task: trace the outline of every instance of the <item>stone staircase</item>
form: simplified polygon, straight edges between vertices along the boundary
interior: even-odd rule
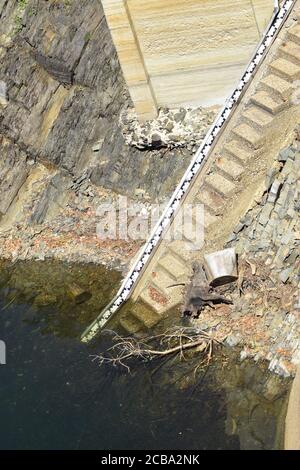
[[[227,201],[231,198],[247,167],[253,165],[254,172],[256,158],[266,151],[268,142],[276,128],[282,112],[293,106],[291,99],[292,94],[295,90],[295,81],[300,79],[300,25],[297,24],[288,30],[284,41],[277,50],[275,58],[269,63],[266,74],[257,84],[239,113],[236,125],[226,133],[226,138],[217,149],[208,168],[200,173],[194,185],[188,202],[204,204],[204,226],[206,231],[218,223],[219,215],[224,212]],[[191,252],[191,243],[194,239],[184,236],[182,240],[176,240],[169,242],[163,241],[160,245],[133,293],[132,299],[136,302],[129,316],[120,320],[127,332],[133,333],[144,327],[150,328],[160,321],[164,313],[182,301],[182,287],[169,287],[170,285],[186,281],[189,276],[190,262],[197,253]]]
[[[151,308],[147,305],[140,301],[126,308],[124,312],[120,314],[119,324],[123,330],[127,333],[136,333],[142,330],[149,329],[153,328],[161,319],[161,317],[155,310]]]

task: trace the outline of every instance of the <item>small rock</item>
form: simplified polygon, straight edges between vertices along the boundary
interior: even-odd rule
[[[264,226],[268,223],[273,207],[273,206],[269,201],[263,208],[260,215],[259,219],[259,223]]]
[[[241,222],[239,222],[236,226],[233,231],[236,235],[237,234],[242,231],[245,226],[245,224]]]
[[[170,134],[169,137],[170,140],[174,142],[179,142],[181,141],[181,137],[175,134]]]
[[[135,191],[135,196],[141,199],[144,197],[145,193],[145,191],[143,189],[139,188],[138,187]]]
[[[235,233],[233,233],[228,237],[227,242],[227,243],[231,243],[233,241],[237,239],[235,238],[237,238]]]
[[[174,119],[176,123],[183,121],[186,115],[186,110],[184,109],[182,109],[174,115]]]
[[[249,357],[249,354],[247,350],[245,349],[241,351],[240,356],[240,360],[242,361]]]
[[[0,81],[0,106],[6,107],[8,103],[7,91],[7,87],[5,82],[1,80]]]
[[[174,127],[174,123],[170,121],[165,125],[166,130],[169,132],[170,132],[172,131]]]
[[[275,179],[271,186],[267,201],[274,204],[278,197],[278,195],[282,186],[282,183],[277,179]]]
[[[226,341],[225,341],[230,347],[234,347],[238,345],[239,344],[241,340],[241,336],[239,334],[233,335],[235,334],[230,334],[226,339]]]
[[[281,166],[279,162],[275,165],[268,171],[265,184],[266,189],[268,190],[272,184],[275,179],[276,175],[279,173]]]
[[[162,143],[162,138],[160,134],[154,133],[153,135],[152,133],[151,139],[152,145],[156,147],[160,146]]]
[[[92,146],[92,151],[95,152],[99,152],[101,148],[103,143],[103,139],[102,139]]]
[[[284,283],[286,283],[290,276],[293,270],[293,267],[289,267],[289,268],[284,269],[279,275],[280,280]]]
[[[280,152],[278,156],[278,160],[281,162],[286,162],[289,157],[292,158],[294,158],[294,154],[293,150],[289,147],[287,147],[280,151]]]

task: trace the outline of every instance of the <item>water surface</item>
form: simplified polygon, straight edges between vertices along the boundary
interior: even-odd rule
[[[92,355],[108,347],[112,337],[103,335],[90,347],[79,342],[78,337],[111,296],[120,279],[119,273],[111,273],[100,267],[71,267],[64,264],[23,263],[10,268],[3,266],[0,272],[0,338],[7,344],[7,365],[0,367],[0,449],[215,449],[270,448],[278,446],[278,432],[285,395],[278,386],[273,400],[261,398],[265,385],[264,373],[255,369],[235,364],[220,356],[209,369],[201,369],[194,380],[193,372],[198,359],[192,358],[183,362],[173,358],[165,362],[158,360],[147,363],[131,363],[131,373],[108,366],[99,368],[91,359]],[[92,295],[89,299],[79,305],[69,294],[69,286],[75,281]],[[262,393],[256,393],[260,386]]]

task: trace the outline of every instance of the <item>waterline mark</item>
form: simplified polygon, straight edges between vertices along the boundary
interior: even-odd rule
[[[124,196],[119,196],[118,200],[114,203],[108,203],[100,204],[97,209],[96,214],[99,219],[96,229],[97,237],[102,240],[147,240],[154,231],[162,216],[166,210],[167,204],[159,204],[147,205],[143,203],[133,203]],[[192,250],[202,248],[204,240],[204,206],[201,204],[182,204],[178,209],[171,225],[165,229],[161,238],[169,241],[178,240],[182,240],[188,244]]]
[[[4,341],[0,340],[0,365],[6,365],[6,345]]]

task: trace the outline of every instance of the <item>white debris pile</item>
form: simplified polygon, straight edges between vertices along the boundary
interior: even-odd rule
[[[156,119],[144,123],[140,123],[134,110],[132,109],[127,110],[121,114],[120,121],[122,128],[123,135],[127,144],[137,148],[141,150],[150,149],[186,147],[190,150],[196,150],[216,117],[218,106],[207,108],[183,108],[170,110],[166,108],[161,108]]]

